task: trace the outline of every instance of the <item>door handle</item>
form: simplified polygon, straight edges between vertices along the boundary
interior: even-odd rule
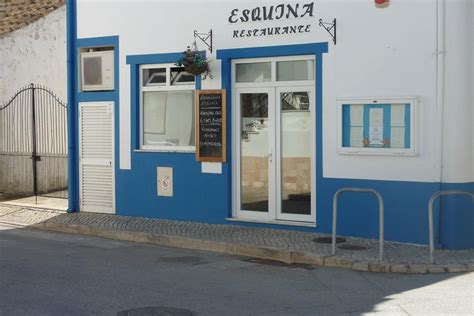
[[[273,157],[273,153],[271,151],[267,156],[270,162],[272,162]]]

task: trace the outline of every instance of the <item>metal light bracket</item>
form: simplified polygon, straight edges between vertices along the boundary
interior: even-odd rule
[[[319,26],[322,26],[331,36],[335,45],[336,45],[336,18],[333,18],[335,19],[331,22],[333,23],[323,22],[322,19],[319,19]]]
[[[207,33],[200,33],[196,31],[198,30],[194,30],[194,38],[199,38],[208,48],[211,54],[213,50],[213,42],[212,37],[213,33],[212,29]]]

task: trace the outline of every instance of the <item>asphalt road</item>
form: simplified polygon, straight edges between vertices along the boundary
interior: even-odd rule
[[[377,274],[336,269],[282,264],[226,255],[130,243],[80,236],[44,232],[0,225],[0,316],[15,315],[118,315],[153,315],[151,311],[159,312],[168,306],[168,315],[189,315],[190,311],[198,315],[320,315],[377,313],[394,315],[413,314],[421,315],[450,314],[474,314],[474,273],[463,274],[423,275]]]

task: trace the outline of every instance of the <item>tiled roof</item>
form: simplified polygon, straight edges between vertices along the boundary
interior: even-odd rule
[[[65,4],[65,0],[0,0],[0,37],[4,36],[9,33],[25,26],[43,17],[49,13]]]

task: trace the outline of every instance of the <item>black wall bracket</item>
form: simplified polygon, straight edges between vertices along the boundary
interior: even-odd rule
[[[323,20],[321,19],[319,19],[319,26],[322,26],[331,36],[335,45],[336,45],[336,18],[334,18],[334,20],[330,23],[321,21]]]
[[[213,33],[212,29],[207,33],[200,33],[195,30],[194,31],[194,37],[196,40],[196,37],[200,39],[207,47],[209,50],[211,54],[213,50],[213,38],[212,40]]]

